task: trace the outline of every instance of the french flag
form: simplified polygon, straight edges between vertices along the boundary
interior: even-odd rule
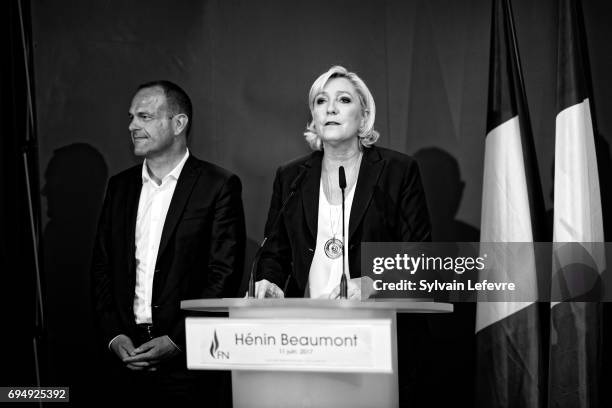
[[[593,302],[597,298],[588,296],[597,286],[600,274],[606,269],[603,244],[604,238],[599,179],[588,83],[588,63],[581,8],[578,0],[559,0],[557,71],[557,108],[555,140],[554,204],[553,233],[553,266],[552,297],[558,300],[574,299],[592,300],[588,302],[567,301],[551,303],[549,363],[549,406],[578,408],[599,407],[598,388],[601,354],[601,303]]]
[[[485,243],[529,243],[542,240],[544,217],[543,199],[522,76],[510,0],[494,0],[492,12],[487,124],[485,150],[480,242]],[[504,302],[479,302],[477,306],[476,326],[477,356],[476,398],[478,407],[540,407],[544,398],[543,388],[539,314],[537,300],[537,282],[535,257],[531,246],[527,244],[528,253],[521,256],[509,253],[518,246],[496,244],[500,252],[493,257],[501,262],[495,269],[500,275],[493,279],[519,281],[521,286],[532,289],[532,294],[521,293],[520,301],[513,301],[511,296]]]

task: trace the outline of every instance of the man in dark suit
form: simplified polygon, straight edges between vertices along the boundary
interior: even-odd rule
[[[191,100],[181,88],[169,81],[157,81],[141,85],[134,96],[129,112],[131,120],[129,127],[135,154],[145,158],[143,163],[110,178],[99,223],[92,262],[92,282],[96,313],[105,344],[123,366],[124,381],[140,403],[149,400],[195,401],[196,392],[201,392],[202,375],[186,370],[184,316],[180,308],[180,301],[185,299],[235,296],[243,268],[245,236],[244,215],[241,198],[241,185],[238,177],[221,168],[193,157],[186,146],[192,115]]]

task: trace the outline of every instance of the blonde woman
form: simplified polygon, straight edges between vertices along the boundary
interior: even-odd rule
[[[380,134],[374,129],[376,109],[373,97],[367,86],[357,75],[340,66],[334,66],[317,78],[309,91],[309,102],[312,118],[304,134],[313,153],[282,166],[277,170],[265,234],[269,238],[259,262],[256,286],[256,297],[293,297],[334,298],[339,296],[339,284],[342,273],[342,194],[339,185],[339,167],[343,166],[346,176],[345,201],[346,260],[345,271],[348,283],[348,298],[368,297],[370,293],[362,293],[361,274],[360,268],[361,242],[426,241],[431,239],[430,224],[424,194],[416,162],[407,155],[375,146]],[[295,192],[275,226],[274,222],[293,185]]]

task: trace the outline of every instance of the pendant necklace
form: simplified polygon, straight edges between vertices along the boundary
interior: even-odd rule
[[[333,236],[324,243],[324,251],[327,257],[333,260],[342,256],[343,248],[344,246],[342,241],[336,238],[336,227],[341,221],[341,215],[337,214],[341,211],[341,207],[338,212],[336,208],[334,208],[333,212],[335,216],[332,216],[332,209],[333,205],[331,203],[333,200],[332,193],[333,189],[331,183],[329,171],[327,173],[329,205],[330,227]],[[352,174],[354,177],[356,165],[360,162],[361,156],[355,161],[352,167]]]
[[[324,247],[324,251],[327,257],[331,259],[336,259],[342,256],[343,245],[342,241],[336,238],[336,229],[334,226],[335,223],[334,220],[338,220],[336,208],[333,212],[335,213],[336,217],[332,217],[332,205],[333,204],[329,203],[330,226],[332,233],[332,237],[326,241]],[[328,184],[329,182],[329,176],[328,178]]]

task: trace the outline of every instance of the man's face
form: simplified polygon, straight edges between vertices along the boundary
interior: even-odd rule
[[[171,146],[176,140],[173,130],[171,117],[163,90],[158,87],[140,89],[133,98],[129,112],[130,120],[129,128],[134,148],[134,154],[138,156],[143,156],[150,158],[162,156],[169,151]]]

